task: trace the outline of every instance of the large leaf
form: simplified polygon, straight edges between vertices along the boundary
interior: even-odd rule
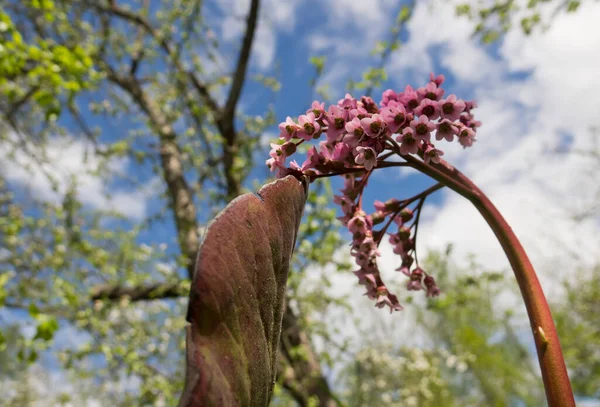
[[[232,201],[211,223],[199,252],[194,279],[191,287],[188,320],[191,324],[187,328],[187,361],[185,387],[179,407],[220,406],[268,406],[275,381],[277,352],[281,329],[286,284],[290,261],[307,194],[307,182],[300,182],[292,175],[264,186],[257,194],[246,194]]]

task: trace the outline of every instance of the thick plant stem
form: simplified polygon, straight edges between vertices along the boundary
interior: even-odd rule
[[[470,200],[484,218],[499,241],[512,267],[525,303],[535,342],[547,399],[549,407],[566,407],[575,406],[575,403],[559,340],[548,303],[533,267],[526,253],[513,231],[497,209],[482,191],[464,175],[444,162],[440,164],[431,166],[415,159],[409,159],[411,165],[421,171],[454,190],[461,195]]]

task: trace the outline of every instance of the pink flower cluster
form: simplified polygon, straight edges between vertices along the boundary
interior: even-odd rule
[[[398,226],[398,232],[390,234],[389,240],[402,260],[399,270],[409,277],[408,290],[426,290],[428,297],[440,294],[434,279],[417,266],[411,271],[414,260],[415,238],[411,236],[416,228],[418,216],[409,227],[414,214],[408,206],[418,200],[416,211],[420,211],[425,196],[417,199],[393,200],[384,203],[376,201],[376,213],[367,216],[362,207],[362,195],[372,169],[390,164],[384,159],[394,154],[403,157],[416,154],[426,163],[440,163],[443,152],[434,145],[432,140],[458,141],[464,148],[472,146],[480,123],[474,119],[471,110],[476,107],[475,102],[465,102],[452,94],[444,98],[444,91],[441,87],[445,77],[431,74],[429,84],[415,90],[409,85],[400,93],[390,90],[384,91],[379,105],[370,98],[364,96],[357,100],[348,94],[336,104],[326,108],[325,104],[317,101],[296,121],[289,117],[279,125],[281,143],[271,144],[270,158],[266,162],[267,166],[279,176],[300,172],[313,178],[328,175],[345,174],[345,185],[341,196],[336,196],[334,202],[341,206],[343,215],[340,219],[353,235],[352,254],[360,269],[355,272],[361,284],[365,285],[369,298],[375,299],[378,307],[389,306],[392,311],[402,309],[396,296],[388,291],[378,272],[376,258],[380,255],[378,247],[392,221]],[[286,159],[294,154],[300,144],[320,139],[324,133],[326,138],[308,149],[306,160],[300,166],[295,160],[286,169]],[[384,229],[373,231],[374,226],[387,220]]]

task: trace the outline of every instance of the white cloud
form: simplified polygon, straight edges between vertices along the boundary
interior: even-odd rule
[[[131,191],[125,191],[108,187],[103,179],[92,173],[102,165],[102,159],[94,153],[92,145],[85,141],[77,139],[55,137],[43,148],[29,144],[27,153],[20,149],[14,152],[13,161],[7,156],[13,151],[6,142],[0,146],[0,167],[8,181],[30,189],[33,196],[39,199],[57,203],[63,199],[72,180],[76,180],[78,197],[83,203],[95,208],[115,210],[127,216],[137,219],[146,216],[148,193],[143,188]],[[129,158],[112,158],[107,165],[107,170],[113,173],[127,174],[129,164]],[[58,182],[55,190],[49,180],[49,176]],[[17,137],[13,134],[10,138],[14,141]],[[151,182],[144,187],[155,183]],[[108,191],[111,196],[107,196]]]
[[[291,32],[295,26],[295,15],[299,0],[284,1],[272,0],[261,1],[259,19],[252,48],[252,54],[251,61],[261,70],[267,70],[273,65],[277,43],[277,35],[281,32]],[[225,14],[220,24],[221,38],[231,44],[235,44],[235,48],[239,49],[241,39],[245,32],[247,15],[250,5],[250,0],[218,0],[218,5]],[[233,58],[230,64],[234,64],[237,58]]]
[[[396,14],[400,9],[399,2],[390,0],[374,0],[366,1],[344,0],[309,3],[309,7],[320,11],[325,17],[325,23],[319,25],[311,32],[306,34],[305,42],[312,54],[327,55],[325,74],[321,79],[320,83],[329,85],[332,96],[342,94],[348,79],[360,79],[360,74],[372,63],[370,54],[377,41],[389,39]]]

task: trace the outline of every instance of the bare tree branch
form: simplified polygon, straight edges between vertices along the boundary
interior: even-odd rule
[[[178,240],[181,250],[187,261],[188,277],[192,279],[194,271],[194,262],[200,241],[198,230],[197,214],[191,190],[184,175],[182,155],[179,146],[176,141],[176,134],[172,126],[153,99],[149,98],[137,80],[133,77],[120,75],[107,66],[109,80],[118,85],[131,96],[133,100],[147,116],[151,127],[159,136],[161,163],[164,178],[168,188],[176,227],[178,235]]]
[[[233,120],[233,118],[238,101],[240,97],[243,86],[245,82],[246,74],[252,46],[257,25],[260,4],[260,0],[252,0],[251,3],[247,21],[247,26],[237,64],[228,98],[224,109],[223,116],[226,120]]]
[[[181,282],[173,283],[158,283],[147,285],[129,287],[125,287],[116,285],[106,285],[95,287],[92,291],[90,296],[91,300],[100,300],[104,299],[111,300],[118,300],[126,297],[132,302],[141,301],[186,297],[189,293],[189,289]]]
[[[161,37],[148,20],[140,15],[128,10],[119,7],[113,4],[113,7],[107,7],[90,0],[87,4],[102,13],[115,16],[133,23],[142,27],[153,39],[157,41],[163,50],[172,60],[178,71],[187,75],[195,88],[209,107],[217,117],[220,117],[221,111],[217,103],[213,98],[205,85],[193,72],[189,72],[184,69],[179,57],[173,49],[170,43],[165,39]]]

